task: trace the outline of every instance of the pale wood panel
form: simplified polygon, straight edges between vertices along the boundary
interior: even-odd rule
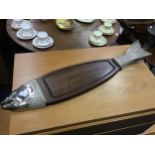
[[[68,100],[62,103],[36,110],[27,111],[21,112],[11,112],[10,129],[10,134],[17,134],[47,129],[50,128],[50,130],[61,129],[67,126],[74,127],[81,124],[89,122],[92,123],[98,120],[103,120],[107,121],[108,119],[117,118],[123,119],[123,116],[131,116],[135,114],[139,114],[143,112],[151,110],[155,110],[155,81],[153,76],[148,69],[144,63],[141,61],[129,66],[120,72],[114,77],[105,83],[95,89],[77,97],[73,99]],[[48,72],[62,67],[87,61],[106,58],[110,58],[116,56],[124,51],[128,46],[118,46],[114,47],[110,47],[89,49],[58,51],[34,53],[26,54],[17,54],[15,57],[14,77],[13,88],[17,87],[24,82],[31,79],[35,78]]]
[[[4,135],[9,134],[10,120],[10,111],[5,111],[0,108],[0,132],[1,136],[3,133]]]
[[[153,125],[141,134],[145,135],[155,135],[155,124]]]

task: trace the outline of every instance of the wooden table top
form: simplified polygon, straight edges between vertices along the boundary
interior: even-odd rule
[[[102,23],[100,20],[96,20],[95,22],[89,24],[85,23],[77,22],[79,21],[74,20],[74,29],[71,31],[63,31],[59,29],[58,28],[55,23],[55,20],[49,20],[46,22],[41,22],[40,20],[36,20],[34,19],[29,21],[33,22],[32,23],[32,26],[38,31],[44,31],[48,32],[49,36],[51,36],[54,38],[55,42],[54,46],[50,47],[50,48],[45,50],[45,49],[40,51],[58,50],[73,49],[89,48],[94,47],[93,45],[89,44],[88,39],[91,34],[94,30],[97,30],[98,26],[102,25]],[[35,48],[32,44],[32,40],[25,41],[21,40],[16,37],[16,31],[11,28],[11,26],[12,20],[7,20],[7,26],[6,24],[7,31],[10,37],[18,44],[27,49],[31,51],[39,51],[41,50],[40,49]],[[120,32],[120,25],[118,21],[117,21],[114,26],[115,30],[115,34],[107,37],[108,41],[108,46],[111,45],[115,44]]]
[[[34,110],[18,112],[10,112],[10,119],[9,134],[37,133],[42,134],[48,131],[52,134],[73,129],[90,126],[94,124],[112,122],[118,120],[123,120],[128,117],[132,118],[136,115],[142,116],[151,111],[151,113],[155,113],[155,81],[154,77],[142,60],[134,64],[130,65],[118,73],[111,79],[105,83],[94,89],[84,94],[56,105],[49,106],[45,108]],[[29,80],[33,79],[46,73],[53,70],[67,66],[84,62],[99,59],[110,58],[118,55],[124,52],[128,45],[124,46],[118,46],[99,48],[82,49],[74,50],[69,50],[57,52],[56,51],[50,52],[44,52],[21,54],[16,54],[15,57],[14,71],[13,84],[13,90],[19,86],[23,83]],[[5,112],[1,110],[4,114],[9,112],[7,111]]]

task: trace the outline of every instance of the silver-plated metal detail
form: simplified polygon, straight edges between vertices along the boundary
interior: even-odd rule
[[[37,84],[37,80],[32,80],[30,81],[29,81],[24,84],[17,89],[12,92],[10,96],[5,99],[1,104],[2,108],[8,110],[16,110],[26,108],[32,109],[34,108],[38,108],[46,106],[47,101],[46,100],[38,83]]]
[[[120,67],[124,68],[125,67],[129,64],[137,60],[142,59],[152,54],[148,52],[143,49],[140,44],[139,41],[135,41],[127,50],[124,54],[113,59],[120,65]]]

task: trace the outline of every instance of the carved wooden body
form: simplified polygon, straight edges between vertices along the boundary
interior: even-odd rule
[[[68,67],[58,70],[52,72],[38,79],[38,81],[42,89],[45,96],[48,101],[47,105],[50,105],[54,103],[60,102],[78,95],[90,90],[109,79],[111,77],[115,75],[120,69],[120,68],[113,59],[106,59],[108,60],[103,60],[93,61],[76,65]]]

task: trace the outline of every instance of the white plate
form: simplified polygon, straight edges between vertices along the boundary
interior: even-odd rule
[[[108,42],[106,38],[105,37],[101,37],[101,39],[97,40],[95,39],[93,35],[92,35],[89,40],[90,43],[96,46],[103,46],[107,44]]]
[[[111,27],[109,30],[105,29],[104,26],[99,26],[98,29],[100,31],[105,35],[113,35],[115,32],[114,28]]]
[[[37,38],[33,39],[32,43],[34,47],[35,45],[36,48],[45,49],[51,47],[54,43],[54,42],[53,38],[49,37],[49,44],[46,46],[41,46],[37,44],[37,39],[39,38],[35,37]]]
[[[19,39],[26,40],[32,39],[37,35],[37,31],[33,30],[33,35],[28,37],[23,36],[21,35],[22,29],[20,29],[16,34],[16,35]]]
[[[84,23],[91,23],[95,21],[95,19],[75,19],[77,20]]]

